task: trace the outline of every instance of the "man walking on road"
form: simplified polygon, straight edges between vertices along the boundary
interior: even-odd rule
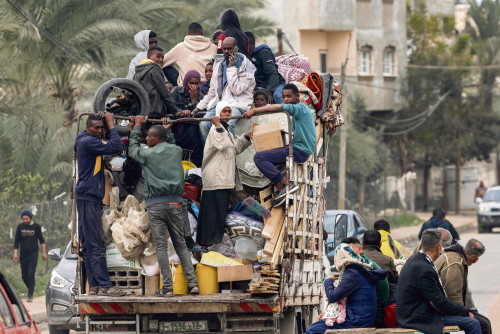
[[[479,258],[485,251],[485,246],[479,241],[472,238],[467,243],[464,248],[458,243],[446,249],[435,262],[437,269],[442,281],[448,299],[465,307],[474,314],[475,318],[480,322],[482,334],[491,334],[491,324],[488,318],[478,313],[472,301],[472,298],[467,298],[468,290],[468,267],[477,262]]]
[[[38,259],[38,243],[39,241],[42,249],[42,257],[45,262],[47,259],[46,247],[41,228],[41,226],[33,221],[33,214],[28,210],[24,210],[21,214],[21,218],[23,222],[18,225],[15,236],[13,260],[16,264],[20,259],[23,280],[28,289],[28,302],[32,302],[35,284],[35,276]],[[20,246],[20,255],[17,254]]]
[[[435,208],[433,211],[433,215],[431,219],[423,224],[420,231],[418,237],[420,241],[423,232],[427,229],[443,228],[449,231],[453,237],[452,244],[456,244],[456,243],[460,238],[458,233],[455,229],[453,225],[446,219],[446,215],[445,211],[441,208]]]
[[[114,126],[114,118],[112,113],[101,113],[87,117],[86,130],[78,134],[75,145],[78,164],[78,180],[75,191],[78,216],[78,233],[82,248],[84,264],[89,283],[89,294],[96,294],[108,296],[121,296],[125,295],[122,291],[112,285],[108,275],[102,224],[102,202],[105,191],[105,185],[103,155],[110,155],[120,153],[123,149],[121,139]],[[103,139],[104,126],[102,114],[109,130],[109,140]]]

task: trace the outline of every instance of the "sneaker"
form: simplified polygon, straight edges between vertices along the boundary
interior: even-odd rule
[[[98,294],[100,296],[106,296],[117,297],[121,297],[126,295],[126,293],[120,289],[114,286],[107,288],[100,288]]]
[[[285,198],[286,198],[287,191],[286,193],[287,186],[286,185],[285,187],[283,187],[279,193],[275,196],[274,201],[279,202]],[[296,192],[299,188],[298,186],[293,183],[292,183],[288,186],[289,190],[289,194],[292,194]]]
[[[199,295],[200,292],[198,286],[193,286],[195,287],[190,288],[190,294],[193,295]]]
[[[33,302],[33,296],[28,296],[27,301],[28,302],[30,303]]]
[[[207,249],[199,245],[196,245],[192,248],[187,250],[190,252],[194,252],[207,253],[208,251]]]
[[[162,289],[161,290],[157,290],[154,294],[155,296],[160,297],[164,297],[168,298],[170,297],[174,297],[175,295],[172,290]]]

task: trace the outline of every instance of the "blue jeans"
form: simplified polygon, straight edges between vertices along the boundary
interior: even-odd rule
[[[286,84],[279,84],[275,89],[273,92],[273,97],[275,105],[276,104],[283,104],[282,92],[285,85]]]
[[[281,173],[276,166],[284,164],[289,153],[289,146],[287,146],[280,148],[258,152],[254,156],[254,162],[259,170],[268,178],[270,179],[273,184],[279,183],[284,177]],[[296,148],[293,148],[293,157],[294,161],[298,163],[302,163],[306,161],[310,156]]]
[[[444,318],[444,325],[447,326],[458,326],[467,334],[482,334],[481,329],[479,321],[477,319],[473,318],[459,316],[455,316],[445,315]]]
[[[200,123],[200,130],[203,143],[207,140],[208,134],[212,126],[212,123],[208,121],[203,121],[201,122]],[[232,111],[231,116],[237,116],[242,115],[245,111],[242,109],[234,107],[231,107]],[[233,119],[228,121],[230,131],[234,134],[235,134],[235,126],[238,119]],[[202,118],[209,118],[209,119],[213,116],[215,116],[215,108],[211,108],[213,109],[208,110],[204,117]]]

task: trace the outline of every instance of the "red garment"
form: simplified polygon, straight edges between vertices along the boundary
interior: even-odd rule
[[[386,328],[396,328],[396,302],[384,307],[385,314],[384,321]]]

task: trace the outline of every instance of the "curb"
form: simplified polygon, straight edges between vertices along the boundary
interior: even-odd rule
[[[32,318],[36,323],[45,322],[48,320],[47,315],[48,314],[44,311],[42,312],[36,312],[30,313],[31,318]]]
[[[470,223],[464,224],[456,227],[455,229],[456,229],[458,233],[464,233],[469,232],[477,228],[477,224],[472,222]],[[412,235],[405,238],[403,238],[399,240],[401,243],[405,245],[410,244],[416,244],[418,241],[418,235]]]

